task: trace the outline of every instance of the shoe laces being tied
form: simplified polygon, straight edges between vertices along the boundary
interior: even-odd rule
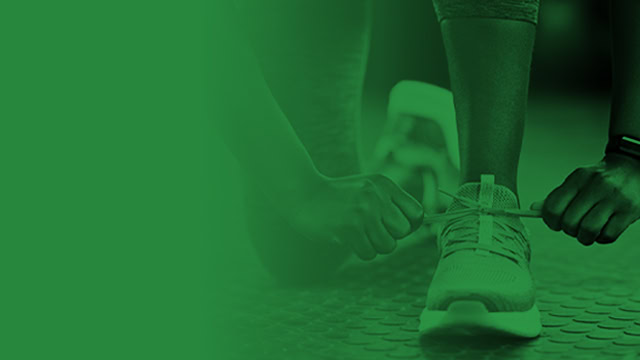
[[[505,257],[519,265],[527,266],[531,255],[529,243],[526,239],[528,232],[518,217],[540,217],[539,211],[527,211],[516,208],[494,208],[493,203],[495,192],[494,179],[493,175],[482,175],[479,192],[479,201],[458,195],[454,195],[441,190],[445,194],[457,200],[447,213],[425,217],[425,223],[445,223],[438,240],[442,259],[460,250],[473,251],[480,255],[496,254]],[[517,204],[515,197],[508,189],[504,188],[499,192],[504,194],[502,204]],[[477,186],[477,184],[468,184],[464,186]]]

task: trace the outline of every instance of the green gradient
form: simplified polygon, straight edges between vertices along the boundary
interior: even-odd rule
[[[346,0],[128,1],[94,3],[75,1],[0,4],[1,57],[0,146],[2,150],[0,180],[0,261],[2,272],[0,359],[235,359],[286,360],[469,359],[638,358],[640,354],[640,273],[637,266],[639,227],[633,224],[613,245],[584,247],[572,236],[553,231],[540,219],[524,219],[532,249],[532,271],[543,329],[541,337],[528,341],[497,336],[420,337],[419,321],[440,256],[436,243],[437,226],[418,226],[423,218],[444,212],[448,204],[437,188],[454,193],[458,187],[458,143],[453,101],[473,109],[464,115],[477,125],[472,113],[480,108],[485,125],[502,115],[501,132],[512,115],[523,120],[524,133],[518,180],[521,208],[542,200],[576,168],[602,160],[610,114],[610,46],[605,8],[595,2],[554,1],[541,9],[531,70],[531,98],[525,111],[527,53],[518,71],[491,62],[491,49],[512,50],[519,31],[498,31],[505,37],[482,36],[498,45],[473,53],[480,33],[475,29],[448,38],[449,60],[430,1]],[[617,101],[618,133],[637,130],[635,61],[637,36],[620,36],[618,40]],[[462,153],[481,155],[474,147],[496,145],[471,130],[474,146],[461,146]],[[622,164],[608,165],[625,170],[627,184],[638,184],[629,161]],[[467,94],[449,83],[475,80]],[[465,241],[475,242],[475,224],[465,227]],[[629,191],[623,204],[635,209],[638,197]],[[514,101],[504,100],[514,93],[508,83],[514,79],[520,84]],[[621,31],[634,29],[633,16],[625,17]],[[449,77],[448,63],[465,67]],[[479,283],[469,279],[456,283],[471,286]],[[611,170],[601,163],[591,171]],[[461,310],[478,309],[479,301]]]
[[[0,229],[2,278],[0,359],[211,359],[211,336],[204,342],[206,314],[203,302],[203,244],[212,240],[205,233],[205,206],[212,201],[205,189],[210,183],[205,176],[203,60],[204,24],[202,2],[130,1],[90,2],[82,1],[3,2],[0,8],[2,42],[0,146],[2,150],[2,217]]]

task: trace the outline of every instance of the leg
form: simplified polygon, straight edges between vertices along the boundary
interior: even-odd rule
[[[517,194],[517,171],[521,146],[527,99],[530,66],[535,30],[535,26],[527,22],[500,19],[456,18],[443,21],[442,26],[443,36],[448,59],[458,125],[461,162],[461,183],[480,181],[480,174],[495,174],[497,183],[506,186]]]
[[[246,12],[255,50],[270,88],[320,171],[329,176],[344,176],[360,173],[357,131],[368,48],[371,4],[368,0],[343,1],[339,0],[319,1],[278,0],[274,1],[252,0],[247,3]],[[266,200],[250,183],[247,187],[247,208],[249,229],[252,240],[265,266],[281,280],[299,283],[322,278],[331,273],[346,259],[348,252],[338,245],[310,243],[289,229],[285,221],[274,214]]]
[[[438,239],[441,257],[427,296],[427,306],[421,317],[420,329],[423,333],[452,332],[489,334],[498,333],[535,338],[541,331],[540,315],[535,304],[534,287],[529,268],[530,249],[524,225],[518,218],[504,215],[494,209],[510,209],[518,207],[517,190],[517,171],[525,114],[530,63],[535,31],[534,23],[537,12],[537,0],[434,0],[440,16],[444,42],[448,60],[459,134],[462,185],[448,211],[453,215],[445,223]],[[467,212],[453,216],[458,210]]]

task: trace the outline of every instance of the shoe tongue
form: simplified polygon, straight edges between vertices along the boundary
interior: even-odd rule
[[[510,253],[521,252],[519,245],[508,246],[504,242],[507,238],[517,242],[515,239],[519,238],[524,241],[524,252],[521,254],[523,258],[528,260],[530,256],[530,252],[526,238],[527,231],[519,217],[515,216],[490,216],[491,222],[503,230],[513,234],[513,236],[506,236],[502,233],[493,233],[493,224],[489,229],[489,233],[483,231],[482,215],[478,219],[473,225],[461,222],[463,220],[453,221],[445,225],[445,226],[440,234],[439,243],[440,250],[445,247],[447,238],[459,239],[468,238],[470,226],[478,233],[476,239],[478,243],[482,243],[487,244],[487,238],[490,244],[504,248]],[[482,188],[482,183],[467,183],[461,186],[456,193],[457,197],[471,200],[475,202],[480,202],[481,192],[485,202],[489,202],[487,198],[491,198],[491,208],[498,209],[514,209],[519,208],[518,200],[515,194],[508,188],[504,186],[494,184],[491,178]],[[455,198],[447,211],[464,209],[469,207],[459,200]],[[491,240],[498,236],[503,240],[495,243]],[[502,254],[512,260],[516,259],[509,255]],[[458,230],[464,230],[464,233],[457,233]]]
[[[511,209],[519,207],[516,195],[507,187],[500,185],[493,185],[493,203],[491,207],[499,209],[511,208]],[[457,196],[469,199],[478,202],[480,197],[481,183],[466,183],[460,187],[456,194]],[[469,207],[457,200],[454,200],[449,207],[448,211],[456,210]]]

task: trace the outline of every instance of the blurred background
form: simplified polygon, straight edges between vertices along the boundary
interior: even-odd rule
[[[530,94],[534,103],[538,100],[561,97],[599,99],[606,102],[610,86],[610,59],[609,2],[594,0],[557,0],[543,2],[541,6],[532,69]],[[439,26],[431,1],[418,0],[396,1],[375,0],[372,41],[365,87],[365,120],[374,127],[363,129],[372,133],[363,137],[364,155],[370,153],[384,120],[376,116],[381,107],[385,107],[389,91],[398,81],[406,79],[418,80],[449,88],[447,64]]]

